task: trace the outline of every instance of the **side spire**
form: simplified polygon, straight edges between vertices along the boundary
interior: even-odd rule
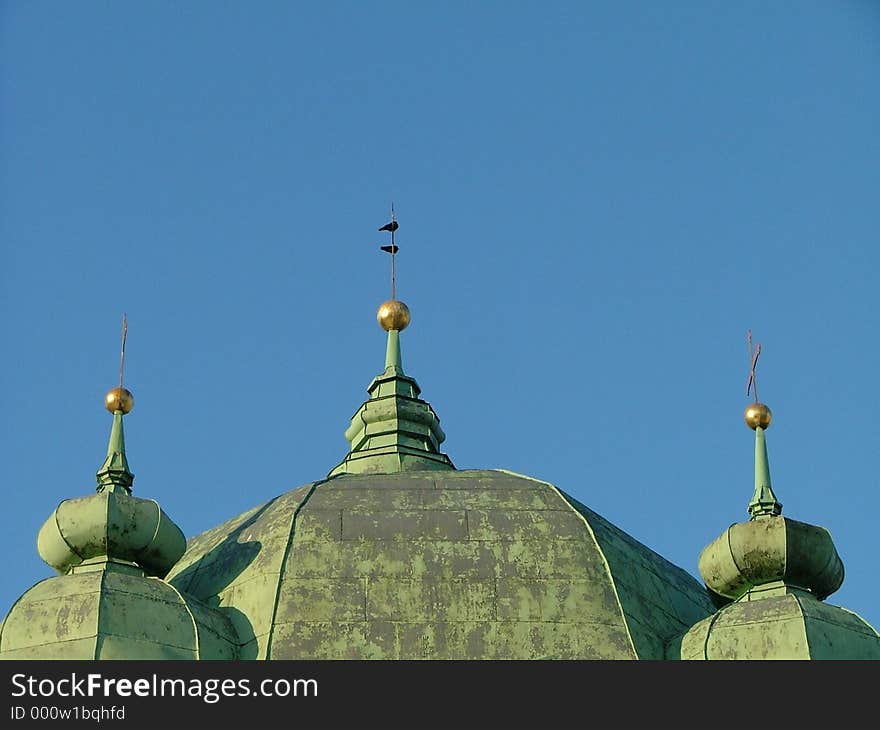
[[[96,474],[97,484],[96,492],[124,490],[127,494],[131,493],[134,475],[130,470],[125,451],[123,417],[133,409],[134,399],[132,393],[123,386],[124,379],[125,349],[128,329],[127,315],[123,313],[122,330],[122,340],[120,361],[119,386],[112,389],[105,395],[105,408],[114,415],[106,458]]]
[[[744,416],[746,424],[755,431],[755,489],[748,507],[750,520],[733,524],[703,550],[698,561],[699,571],[706,585],[715,595],[731,601],[753,601],[766,597],[784,595],[794,591],[808,591],[821,601],[839,588],[844,576],[843,566],[828,530],[782,516],[782,504],[778,502],[771,485],[765,433],[772,419],[770,408],[756,400],[746,408]],[[749,331],[750,357],[751,364],[747,394],[755,384],[755,367],[760,347],[752,351]]]
[[[770,475],[765,433],[772,420],[772,412],[768,406],[758,401],[756,373],[756,365],[761,352],[761,343],[753,348],[752,333],[749,329],[747,335],[749,350],[750,367],[746,395],[754,391],[754,402],[747,407],[744,414],[745,423],[755,431],[755,479],[753,495],[748,505],[748,512],[752,519],[781,515],[782,505],[777,499],[772,489]]]
[[[164,577],[186,550],[186,537],[154,499],[143,499],[130,495],[134,478],[126,457],[123,421],[134,405],[133,395],[124,385],[125,350],[127,333],[127,316],[123,313],[119,384],[105,395],[105,407],[113,416],[106,458],[96,474],[97,482],[96,494],[63,500],[46,521],[38,533],[37,544],[40,557],[62,574],[108,570],[136,575]]]

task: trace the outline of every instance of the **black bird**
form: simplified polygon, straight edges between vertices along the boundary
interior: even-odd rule
[[[399,228],[399,224],[394,219],[382,227],[377,230],[382,231],[389,231],[393,233],[395,231]]]
[[[380,249],[391,254],[396,254],[400,248],[396,245],[384,245],[379,247]]]

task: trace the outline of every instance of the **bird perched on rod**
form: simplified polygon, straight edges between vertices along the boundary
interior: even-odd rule
[[[391,221],[378,229],[380,231],[389,231],[391,234],[391,244],[389,245],[380,246],[381,250],[393,255],[397,253],[399,249],[397,245],[394,244],[394,232],[400,227],[394,216],[393,205],[392,208]]]

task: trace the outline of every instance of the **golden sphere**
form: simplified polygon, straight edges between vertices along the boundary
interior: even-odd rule
[[[394,330],[401,331],[407,327],[410,322],[410,313],[406,304],[398,300],[390,300],[383,303],[379,308],[377,314],[377,319],[381,327],[386,331]]]
[[[772,419],[772,414],[770,408],[764,404],[755,402],[747,407],[744,414],[744,420],[749,427],[754,430],[759,426],[763,429],[767,429]]]
[[[124,414],[129,413],[133,407],[133,395],[127,388],[117,387],[110,390],[105,397],[105,406],[109,412],[114,413],[119,410]]]

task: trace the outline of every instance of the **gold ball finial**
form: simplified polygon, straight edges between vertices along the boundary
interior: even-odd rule
[[[409,310],[406,304],[401,301],[392,299],[385,302],[379,307],[377,314],[377,319],[381,327],[386,331],[394,330],[401,331],[409,325],[411,319]]]
[[[759,426],[765,430],[769,427],[772,419],[772,413],[768,406],[762,403],[755,402],[747,407],[744,414],[744,419],[746,423],[752,430],[756,430]]]
[[[109,390],[105,397],[105,406],[108,411],[112,413],[120,411],[124,414],[128,413],[132,410],[134,401],[132,393],[127,389],[123,387],[117,387]]]

